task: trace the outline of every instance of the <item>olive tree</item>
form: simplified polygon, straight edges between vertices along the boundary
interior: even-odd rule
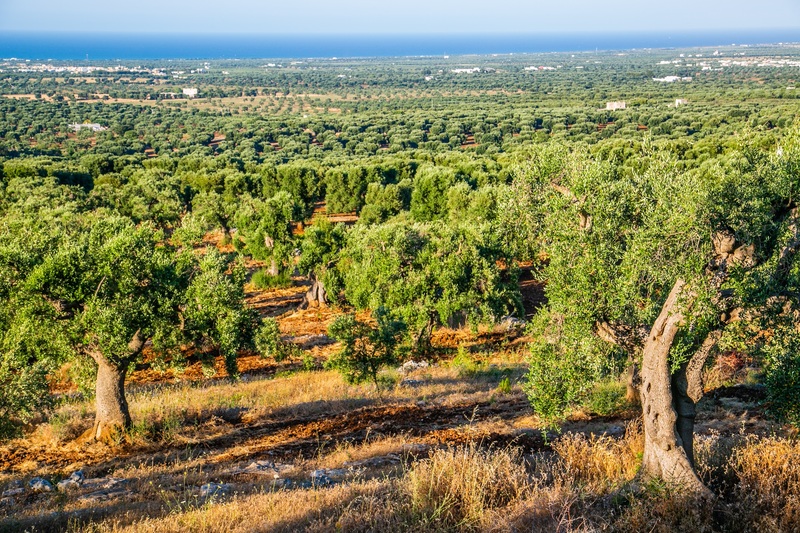
[[[128,219],[119,217],[103,218],[89,214],[74,222],[71,228],[50,238],[48,249],[30,259],[23,269],[16,268],[16,281],[8,290],[13,301],[27,303],[12,310],[6,320],[16,332],[18,345],[37,345],[35,353],[29,348],[19,351],[38,364],[51,366],[66,357],[89,357],[97,365],[95,425],[88,435],[94,439],[104,439],[114,432],[132,424],[125,393],[125,379],[132,365],[140,361],[145,350],[149,348],[154,356],[180,356],[180,346],[191,342],[202,351],[214,350],[224,355],[230,373],[235,373],[235,354],[238,349],[250,346],[255,317],[243,304],[242,286],[245,271],[240,267],[232,267],[214,250],[199,260],[193,251],[176,249],[167,242],[161,232],[147,224],[136,226]],[[20,266],[6,261],[6,270]]]
[[[398,359],[397,349],[406,325],[403,322],[392,318],[384,308],[379,308],[373,313],[374,325],[357,319],[353,314],[341,315],[335,319],[328,329],[329,335],[341,343],[341,348],[327,361],[327,366],[338,370],[348,383],[356,384],[371,380],[377,388],[379,384],[378,374],[383,367],[397,363]]]
[[[323,217],[315,221],[312,225],[306,228],[301,245],[301,255],[297,266],[300,272],[309,277],[311,285],[304,298],[303,306],[307,307],[313,303],[319,305],[326,305],[331,297],[330,290],[334,299],[338,297],[341,281],[335,266],[345,241],[345,230],[342,224],[333,224]]]
[[[757,351],[757,330],[772,327],[775,320],[797,322],[798,267],[796,257],[800,242],[800,217],[796,203],[800,182],[797,171],[800,153],[793,140],[783,150],[769,154],[746,147],[726,158],[690,172],[679,171],[673,160],[661,153],[650,153],[637,173],[623,172],[612,164],[596,162],[584,153],[565,150],[535,153],[517,175],[535,200],[528,205],[535,213],[530,226],[538,228],[537,247],[548,259],[544,268],[548,306],[535,320],[529,392],[534,408],[556,416],[599,378],[615,355],[638,363],[641,374],[636,382],[644,416],[645,444],[642,473],[682,484],[699,494],[709,494],[693,470],[693,432],[696,404],[703,395],[702,370],[708,358],[721,346],[736,344]]]
[[[292,221],[297,219],[301,216],[300,207],[290,193],[281,190],[272,197],[265,200],[250,198],[244,199],[236,217],[237,231],[237,238],[234,243],[239,250],[250,255],[255,259],[269,261],[269,273],[274,276],[278,274],[280,268],[284,266],[293,250]]]
[[[506,314],[520,311],[521,307],[516,271],[500,246],[491,225],[392,222],[380,225],[357,227],[349,232],[346,245],[340,256],[337,268],[343,280],[345,298],[357,308],[376,310],[383,306],[406,322],[416,348],[423,351],[428,349],[433,328],[441,324],[492,322]],[[498,263],[512,265],[505,271]]]

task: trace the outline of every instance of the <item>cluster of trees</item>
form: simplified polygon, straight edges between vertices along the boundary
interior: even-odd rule
[[[3,313],[0,413],[6,433],[47,406],[47,375],[70,360],[93,375],[98,417],[91,437],[101,439],[131,423],[123,390],[126,373],[146,357],[181,364],[189,350],[212,369],[214,358],[223,356],[229,375],[236,376],[236,354],[258,347],[274,356],[281,352],[276,324],[262,321],[244,305],[245,257],[265,262],[262,277],[286,280],[297,268],[313,282],[307,301],[334,302],[362,309],[387,309],[389,323],[396,324],[413,351],[428,351],[433,327],[443,324],[491,322],[520,308],[515,269],[512,258],[504,251],[502,233],[496,230],[498,184],[487,167],[461,158],[424,163],[385,160],[381,165],[344,165],[325,171],[298,163],[260,167],[250,174],[223,158],[139,161],[88,154],[73,162],[51,158],[18,158],[3,162],[0,195],[0,222],[5,226],[0,247]],[[320,196],[353,210],[373,213],[350,230],[321,218],[296,236]],[[200,244],[203,235],[218,228],[233,245],[234,253],[226,255]]]
[[[533,339],[528,393],[535,411],[557,419],[602,377],[628,365],[632,396],[639,398],[644,413],[645,447],[642,470],[702,493],[708,493],[693,471],[693,428],[697,402],[703,397],[703,366],[714,354],[733,350],[749,354],[763,366],[771,409],[785,419],[798,420],[797,340],[800,329],[800,216],[796,198],[800,187],[800,139],[796,133],[766,151],[746,141],[736,151],[691,171],[682,170],[671,155],[656,151],[640,161],[641,170],[630,174],[615,165],[593,159],[586,153],[560,147],[537,151],[518,174],[520,207],[532,210],[526,233],[537,241],[532,245],[549,259],[543,266],[548,304],[531,325]]]
[[[630,398],[642,402],[646,438],[645,471],[705,491],[693,470],[692,434],[695,406],[702,395],[702,367],[721,351],[744,351],[761,364],[774,414],[797,423],[800,268],[800,217],[796,200],[800,186],[800,136],[779,113],[797,110],[792,102],[776,104],[764,95],[746,102],[710,92],[726,80],[715,76],[692,86],[696,107],[666,108],[665,95],[649,85],[635,93],[629,110],[608,112],[578,101],[620,96],[612,80],[643,83],[653,58],[621,59],[608,68],[580,57],[546,79],[510,60],[493,73],[472,77],[451,73],[435,61],[425,66],[412,59],[399,69],[349,64],[355,70],[340,78],[340,66],[265,74],[248,66],[218,89],[284,100],[299,87],[344,91],[338,100],[301,96],[294,111],[268,116],[247,108],[240,114],[189,107],[0,100],[0,432],[9,433],[48,407],[48,375],[67,362],[91,376],[98,413],[90,438],[101,439],[131,423],[124,392],[125,375],[145,358],[181,363],[190,351],[210,368],[222,356],[229,375],[236,376],[236,355],[250,349],[278,358],[293,354],[273,320],[263,321],[244,304],[245,258],[260,260],[266,267],[255,275],[266,284],[284,283],[296,271],[309,278],[307,301],[373,312],[370,324],[345,315],[329,331],[344,347],[331,363],[351,381],[377,380],[378,369],[408,350],[428,353],[434,327],[486,324],[522,312],[518,283],[519,262],[530,262],[547,285],[548,304],[529,325],[532,336],[528,395],[537,414],[556,422],[599,381],[627,371]],[[235,251],[226,255],[201,243],[204,234],[219,229]],[[107,131],[71,133],[65,124],[87,119],[110,125]],[[359,220],[351,226],[327,222],[324,211],[355,213]],[[450,92],[419,92],[414,77],[427,76]],[[10,74],[0,81],[29,89],[30,81]],[[341,110],[307,115],[316,106]],[[498,94],[468,92],[502,88]],[[350,75],[370,78],[355,84]]]
[[[751,66],[729,65],[722,70],[701,68],[740,51],[728,48],[720,58],[703,49],[703,59],[678,59],[674,50],[619,56],[615,54],[556,54],[444,60],[435,59],[310,61],[263,69],[263,62],[211,62],[211,70],[186,81],[167,80],[160,74],[69,74],[59,79],[43,73],[5,71],[0,78],[0,93],[22,98],[0,98],[0,156],[57,155],[71,157],[87,153],[172,156],[229,154],[245,162],[278,164],[298,159],[319,161],[378,157],[385,151],[412,158],[417,151],[434,154],[465,149],[493,158],[499,153],[512,152],[527,143],[556,139],[599,145],[641,141],[645,137],[682,144],[686,162],[713,157],[713,149],[743,128],[783,129],[789,126],[798,106],[791,70],[762,65],[751,59]],[[158,101],[160,92],[178,91],[187,84],[199,86],[202,98],[191,101]],[[796,49],[776,48],[747,49],[748,56],[785,61],[797,57]],[[109,126],[107,131],[74,133],[67,125],[86,121]],[[652,81],[653,76],[691,75],[693,82],[666,84]],[[605,111],[606,101],[626,100],[627,110]],[[460,75],[452,70],[481,67],[482,73]],[[173,63],[168,68],[189,71],[199,65]],[[542,65],[554,70],[525,70]],[[676,99],[689,101],[675,108]]]

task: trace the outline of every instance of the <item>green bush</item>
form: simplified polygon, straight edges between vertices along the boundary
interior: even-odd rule
[[[18,371],[5,367],[5,365],[0,366],[0,439],[19,435],[22,425],[30,421],[39,413],[50,408],[52,404],[52,396],[41,391],[47,391],[47,369],[45,365],[38,363]]]
[[[283,271],[275,275],[270,274],[266,269],[262,268],[254,273],[251,278],[251,282],[257,289],[266,290],[276,288],[284,288],[292,285],[292,280],[288,271]]]
[[[601,382],[595,385],[593,389],[589,391],[586,399],[583,404],[590,411],[601,416],[608,416],[620,413],[628,407],[628,403],[626,399],[626,386],[615,379]]]
[[[380,308],[373,313],[376,322],[375,326],[356,319],[355,315],[350,314],[337,317],[330,326],[328,332],[330,336],[342,343],[342,347],[327,363],[326,367],[338,370],[348,383],[356,384],[371,380],[378,388],[380,382],[378,374],[383,367],[397,363],[397,349],[406,324],[392,318],[384,308]]]
[[[779,419],[790,423],[796,426],[800,426],[800,375],[800,334],[792,327],[789,331],[778,331],[773,337],[773,341],[765,350],[766,359],[765,372],[765,382],[767,389],[767,400],[770,412]]]
[[[456,355],[450,363],[451,366],[456,369],[460,378],[467,378],[474,377],[482,371],[484,370],[484,365],[474,359],[463,346],[459,346],[458,350]]]
[[[497,391],[502,394],[510,394],[512,390],[512,387],[509,376],[505,376],[499,383],[497,387]]]
[[[277,321],[273,318],[266,318],[256,332],[255,337],[255,345],[258,352],[264,357],[273,357],[278,363],[295,355],[299,349],[294,343],[281,340],[281,335]]]

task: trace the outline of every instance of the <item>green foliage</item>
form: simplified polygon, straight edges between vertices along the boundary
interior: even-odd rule
[[[626,400],[626,385],[617,380],[609,379],[597,383],[589,392],[583,404],[589,410],[593,413],[603,416],[609,416],[618,414],[625,410],[629,406]]]
[[[572,405],[580,401],[596,380],[617,369],[616,361],[622,354],[595,336],[595,323],[603,321],[626,324],[635,327],[652,322],[672,284],[679,277],[696,280],[701,278],[710,232],[703,225],[707,191],[696,176],[676,173],[669,159],[657,154],[650,158],[643,173],[630,178],[620,175],[613,166],[593,161],[581,152],[569,154],[564,151],[545,150],[535,156],[517,178],[528,194],[521,198],[525,203],[533,196],[531,225],[538,229],[542,250],[549,258],[542,275],[547,279],[548,307],[535,319],[528,393],[535,410],[547,420],[556,420]],[[686,352],[694,344],[686,340]]]
[[[484,370],[484,366],[475,360],[469,353],[463,345],[459,347],[456,355],[450,363],[450,365],[457,370],[459,377],[466,377],[470,378],[475,376]]]
[[[37,362],[31,365],[20,368],[10,367],[9,362],[4,359],[0,363],[0,439],[19,435],[20,425],[31,421],[41,412],[52,406],[52,399],[49,394],[41,393],[48,390],[47,374],[49,369],[47,362]]]
[[[30,420],[47,396],[24,393],[43,385],[40,378],[77,354],[104,353],[124,364],[131,335],[140,330],[163,360],[180,361],[180,344],[195,343],[206,360],[223,352],[232,371],[235,347],[251,347],[252,321],[240,305],[240,268],[217,256],[202,260],[192,252],[209,229],[221,228],[239,253],[267,262],[252,280],[263,289],[287,282],[294,265],[293,224],[307,220],[316,201],[325,201],[327,212],[354,211],[361,215],[355,229],[329,225],[322,216],[304,232],[298,266],[303,274],[322,282],[329,299],[371,310],[385,305],[404,320],[418,349],[425,349],[435,325],[489,322],[520,309],[514,261],[533,261],[535,275],[547,282],[548,304],[534,326],[533,367],[545,374],[529,392],[541,411],[553,416],[592,395],[593,383],[618,373],[625,352],[595,337],[598,321],[635,329],[650,326],[675,278],[685,278],[696,296],[689,317],[670,354],[673,369],[685,362],[723,313],[739,307],[758,319],[727,327],[721,343],[763,358],[771,390],[791,390],[791,343],[781,335],[765,349],[752,333],[788,327],[800,290],[797,253],[781,260],[780,250],[794,239],[789,221],[800,190],[799,135],[790,128],[799,107],[791,71],[752,64],[728,67],[695,83],[664,86],[653,92],[651,78],[674,73],[675,51],[656,49],[645,54],[596,54],[598,64],[564,53],[541,59],[552,71],[531,73],[527,57],[464,57],[461,61],[497,71],[476,76],[455,75],[436,57],[422,61],[340,60],[292,70],[264,68],[246,60],[204,73],[203,108],[164,102],[67,105],[63,102],[90,96],[80,77],[44,78],[10,68],[0,80],[0,94],[35,94],[36,100],[0,98],[0,372],[4,390],[20,390],[5,420]],[[708,282],[713,233],[730,230],[739,245],[753,245],[755,266],[734,265],[724,286],[725,310]],[[148,83],[120,83],[120,74],[96,79],[91,90],[116,98],[160,100],[162,78],[141,71]],[[759,57],[798,57],[791,47],[750,48]],[[88,121],[108,125],[108,131],[69,131],[67,124]],[[602,111],[605,100],[627,99],[626,111]],[[790,405],[778,392],[773,405]],[[672,107],[677,96],[691,104]]]
[[[116,216],[61,217],[61,224],[53,225],[43,209],[40,220],[10,217],[5,219],[6,224],[19,224],[20,229],[0,240],[0,290],[3,294],[0,316],[3,326],[0,341],[0,366],[5,392],[14,396],[4,399],[4,420],[24,421],[46,406],[49,396],[40,392],[47,389],[44,376],[65,361],[74,358],[102,357],[111,364],[125,368],[139,357],[140,352],[131,352],[131,341],[136,337],[151,341],[154,355],[177,357],[180,345],[193,343],[201,354],[219,353],[225,357],[229,371],[234,375],[236,350],[249,346],[254,320],[253,311],[244,307],[242,286],[246,272],[241,264],[234,265],[213,248],[199,259],[190,251],[180,251],[165,242],[162,233],[148,224],[134,225],[130,220]],[[93,371],[88,367],[82,374],[91,375]]]
[[[337,271],[335,267],[339,259],[339,255],[346,242],[346,233],[344,225],[331,223],[324,218],[320,218],[306,228],[300,248],[301,252],[297,267],[300,272],[310,278],[321,280],[324,286],[328,299],[336,301],[342,289],[341,273]]]
[[[766,371],[765,376],[765,382],[767,389],[767,399],[770,412],[781,420],[789,422],[796,426],[800,426],[800,371],[800,333],[795,328],[787,329],[782,328],[777,331],[769,344],[764,350]]]
[[[73,358],[69,367],[69,375],[70,379],[77,387],[82,396],[86,398],[92,398],[95,394],[95,382],[97,375],[97,365],[90,357],[84,356]]]
[[[241,260],[231,264],[231,260],[218,252],[216,248],[209,247],[197,266],[191,281],[185,293],[184,334],[198,349],[206,364],[214,364],[206,357],[218,354],[224,357],[227,371],[230,376],[238,375],[236,360],[238,350],[253,347],[252,337],[257,321],[257,312],[245,305],[243,287],[246,276],[246,270]]]
[[[762,329],[782,313],[770,298],[796,289],[797,281],[792,275],[793,256],[781,251],[797,237],[790,211],[799,183],[793,169],[800,158],[790,138],[782,155],[777,158],[747,145],[730,159],[690,171],[680,171],[671,155],[656,150],[645,154],[635,172],[624,172],[617,166],[594,160],[581,151],[555,153],[555,165],[535,156],[530,166],[522,169],[517,178],[530,193],[521,200],[535,212],[532,221],[548,261],[542,273],[547,282],[548,307],[534,320],[529,395],[535,409],[547,418],[557,418],[586,393],[597,379],[616,374],[623,352],[597,337],[597,325],[606,322],[631,332],[649,329],[675,281],[684,279],[692,289],[691,305],[686,304],[686,323],[673,344],[669,356],[673,371],[686,362],[712,330],[725,328],[719,317],[735,306],[756,309]],[[751,259],[726,256],[726,282],[720,290],[712,279],[722,259],[715,256],[710,237],[723,230],[732,232],[739,251],[752,247]],[[781,261],[790,261],[782,268],[777,268]]]
[[[293,342],[282,341],[280,330],[277,321],[273,318],[265,318],[256,331],[255,336],[255,347],[262,357],[272,357],[275,361],[279,362],[297,355],[300,350]]]
[[[439,223],[427,224],[393,222],[369,227],[356,227],[350,234],[337,267],[342,276],[346,299],[359,309],[376,309],[383,306],[400,316],[407,325],[417,349],[426,350],[433,327],[450,321],[491,322],[510,312],[521,309],[516,270],[502,271],[497,261],[508,261],[490,225],[465,224],[457,225]]]
[[[402,321],[393,319],[385,309],[379,308],[373,313],[374,325],[359,321],[353,314],[338,316],[329,327],[328,334],[333,338],[342,343],[342,348],[328,360],[327,366],[339,371],[348,383],[354,384],[370,381],[379,386],[379,372],[384,366],[396,364],[398,360],[398,347],[405,325]]]
[[[582,342],[573,340],[567,345],[562,338],[559,342],[538,342],[531,345],[528,378],[525,390],[534,411],[547,425],[556,425],[571,407],[581,401],[597,379],[602,375],[602,366],[604,362],[591,347],[583,346]],[[592,342],[590,337],[583,340]]]
[[[510,377],[506,376],[507,377],[502,378],[497,387],[497,391],[501,394],[510,394],[512,390],[512,386],[511,384]]]
[[[410,208],[412,185],[410,180],[405,179],[396,184],[390,184],[370,183],[367,188],[364,206],[360,213],[359,224],[369,225],[383,222],[405,210]]]
[[[285,191],[281,191],[264,201],[250,198],[245,200],[240,207],[236,215],[237,234],[234,243],[239,251],[246,253],[259,260],[271,261],[276,269],[280,269],[287,262],[294,248],[291,223],[300,216],[300,207],[291,194]]]
[[[277,275],[273,275],[265,268],[261,268],[252,274],[250,282],[258,289],[263,290],[278,288],[283,288],[291,286],[293,282],[290,273],[285,270],[280,271]]]
[[[453,169],[447,167],[429,166],[422,166],[418,171],[414,183],[414,187],[411,198],[410,212],[417,221],[431,221],[441,217],[446,212],[447,202],[447,191],[454,183],[456,178]]]
[[[190,213],[182,217],[180,226],[174,230],[171,236],[171,240],[175,245],[185,248],[189,248],[201,245],[203,238],[211,227],[207,220],[201,216]]]

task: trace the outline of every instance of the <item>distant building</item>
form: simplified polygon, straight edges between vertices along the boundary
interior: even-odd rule
[[[89,129],[95,132],[104,131],[108,129],[108,128],[99,124],[95,123],[82,123],[84,124],[73,123],[68,126],[73,130],[77,132],[83,129]]]
[[[672,83],[680,81],[686,82],[690,82],[694,79],[690,76],[685,77],[675,76],[666,76],[662,78],[651,78],[657,82]]]
[[[182,91],[183,95],[192,98],[196,97],[198,94],[198,89],[196,88],[183,88]]]
[[[607,102],[606,107],[607,108],[604,109],[613,111],[614,110],[622,110],[626,109],[626,102],[624,101],[614,101],[612,102]]]
[[[688,100],[684,99],[676,99],[675,102],[675,106],[676,108],[682,105],[684,105],[688,104]]]

